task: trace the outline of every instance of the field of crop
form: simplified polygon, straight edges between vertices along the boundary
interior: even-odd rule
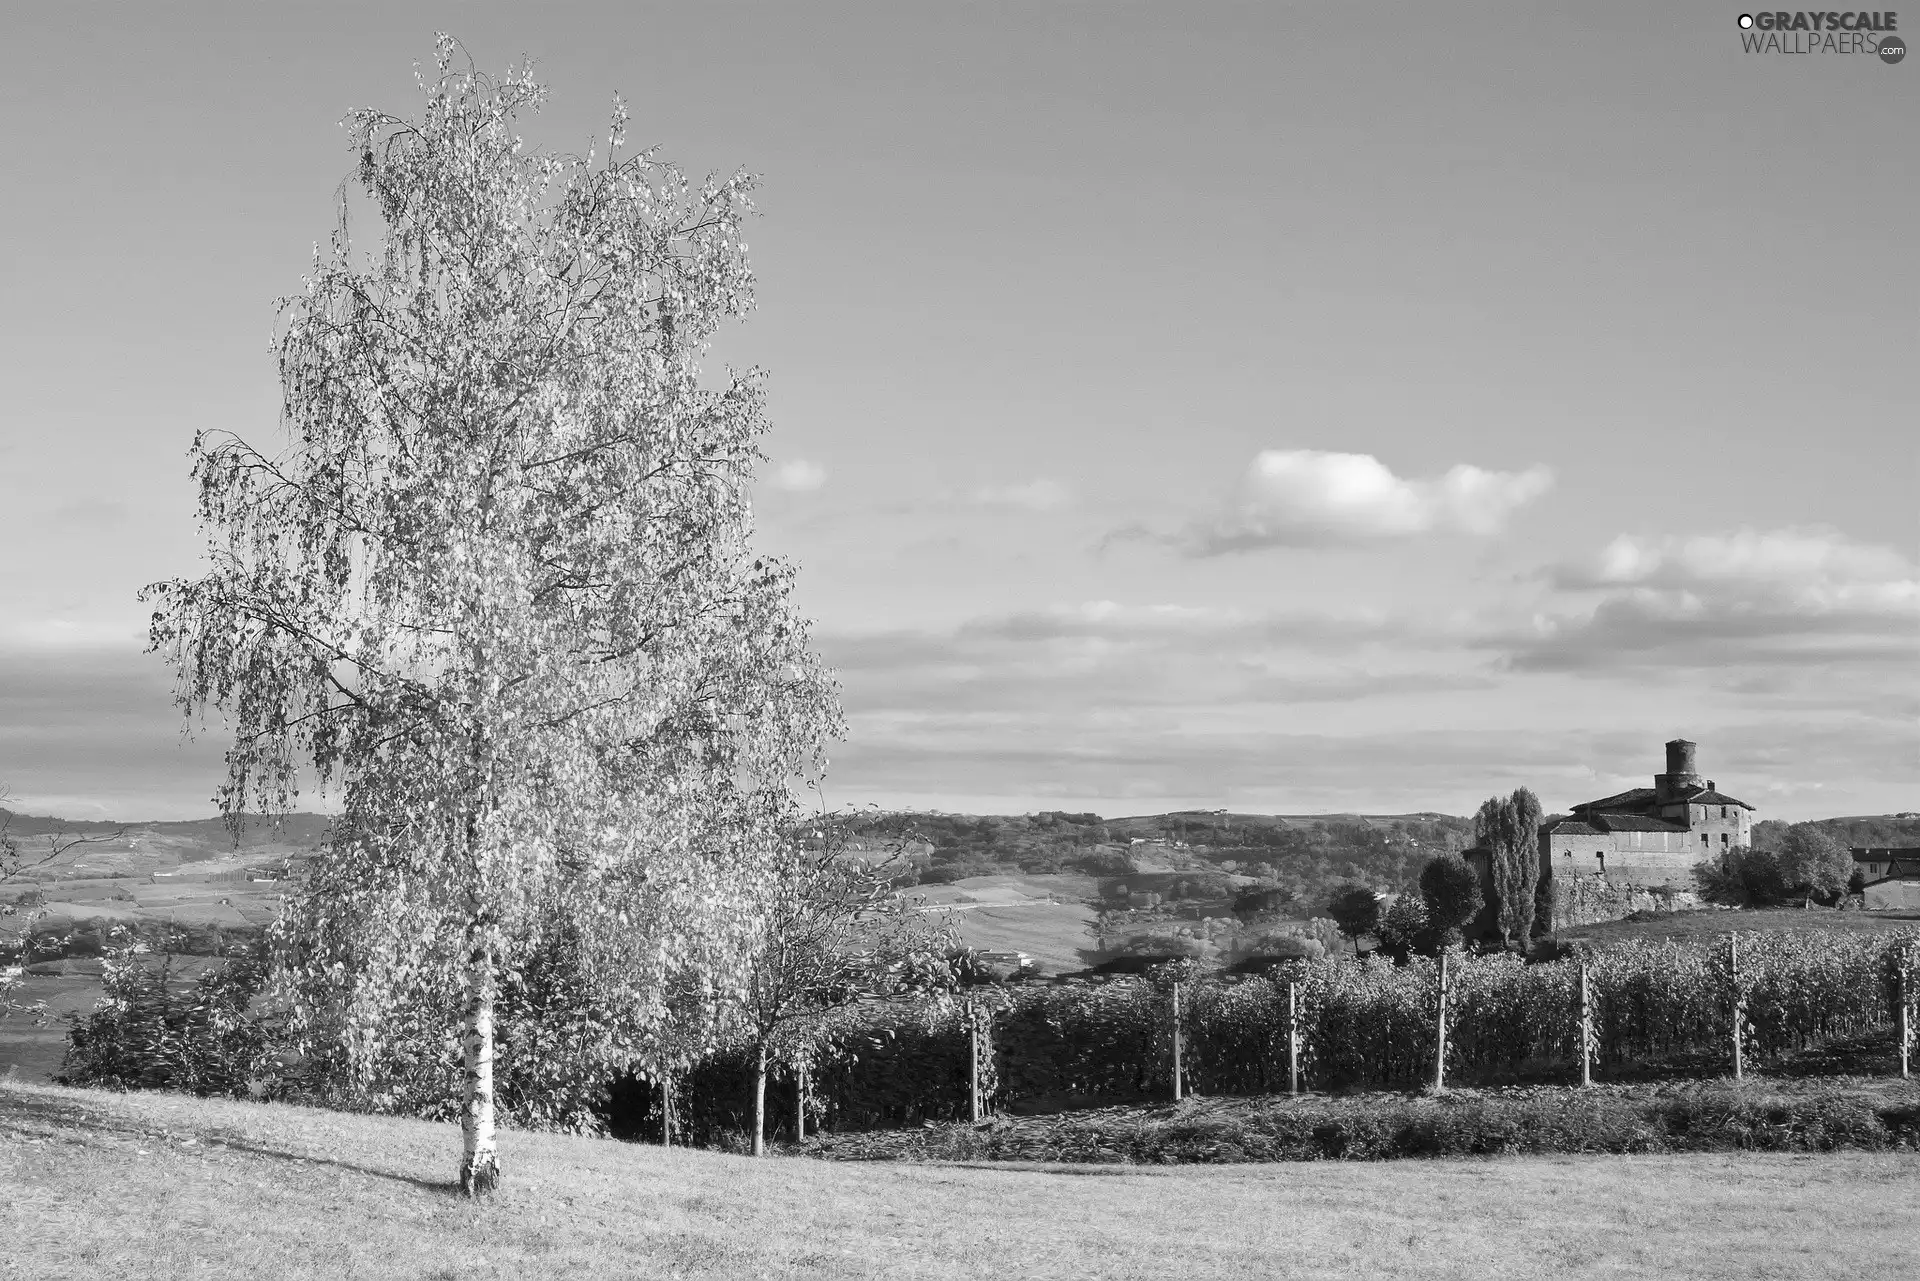
[[[1901,1208],[1920,1199],[1920,1160],[1902,1153],[1732,1154],[1158,1167],[857,1163],[748,1158],[546,1134],[504,1133],[502,1192],[479,1208],[452,1192],[458,1133],[451,1125],[169,1095],[0,1087],[0,1193],[12,1206],[0,1270],[43,1278],[301,1276],[447,1278],[526,1277],[1097,1278],[1119,1281],[1230,1277],[1375,1278],[1605,1278],[1660,1275],[1702,1279],[1894,1277],[1920,1270],[1920,1246]]]
[[[1690,942],[1716,938],[1735,931],[1781,931],[1828,930],[1872,934],[1885,933],[1920,924],[1920,911],[1842,911],[1817,907],[1773,909],[1707,910],[1643,915],[1641,919],[1612,921],[1558,930],[1555,937],[1563,942],[1582,940],[1601,945],[1632,940],[1659,942]]]
[[[952,884],[916,887],[912,893],[923,898],[930,909],[948,913],[964,945],[985,951],[1023,951],[1032,956],[1041,973],[1061,973],[1084,969],[1095,961],[1093,927],[1097,912],[1088,904],[1098,893],[1098,881],[1091,876],[1004,874],[963,879]]]

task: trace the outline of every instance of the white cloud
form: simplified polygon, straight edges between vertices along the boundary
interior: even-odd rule
[[[825,483],[828,474],[822,465],[802,459],[795,459],[782,464],[776,471],[772,482],[776,488],[790,492],[802,492],[816,490]]]
[[[1022,484],[983,488],[973,491],[967,499],[973,505],[1009,508],[1038,512],[1055,510],[1071,504],[1072,495],[1064,486],[1050,479],[1041,478]]]
[[[1500,533],[1515,510],[1546,493],[1554,481],[1548,468],[1536,466],[1521,472],[1492,471],[1466,464],[1455,465],[1439,478],[1403,479],[1372,455],[1305,450],[1267,450],[1257,455],[1244,478],[1237,503],[1219,518],[1193,526],[1181,540],[1191,554],[1204,556],[1267,547],[1364,543],[1445,531],[1484,536]]]
[[[1908,664],[1920,657],[1920,576],[1909,559],[1889,548],[1854,542],[1830,529],[1741,530],[1730,533],[1653,539],[1623,535],[1585,561],[1550,568],[1547,580],[1559,590],[1599,598],[1588,608],[1543,615],[1513,646],[1512,662],[1523,668],[1570,670],[1661,666],[1751,669],[1800,668],[1830,670],[1839,663]]]

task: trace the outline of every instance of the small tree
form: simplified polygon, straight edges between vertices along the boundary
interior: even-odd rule
[[[1337,926],[1341,934],[1353,942],[1355,953],[1359,955],[1359,940],[1361,936],[1373,932],[1380,921],[1380,898],[1372,889],[1356,884],[1348,884],[1339,890],[1328,903],[1327,913]]]
[[[739,1005],[754,1065],[752,1154],[762,1156],[765,1146],[765,1093],[770,1061],[783,1053],[798,1070],[806,1066],[805,1028],[831,1010],[859,1001],[917,992],[949,990],[956,982],[954,938],[894,888],[899,860],[849,856],[845,848],[847,819],[822,815],[783,844],[771,873],[768,908],[754,946],[749,980]]]
[[[1484,903],[1478,876],[1459,854],[1448,851],[1430,860],[1422,870],[1419,880],[1421,895],[1430,927],[1442,935],[1453,935],[1456,942],[1458,933],[1479,914]]]
[[[1381,948],[1398,963],[1403,964],[1415,953],[1428,953],[1435,950],[1439,932],[1434,931],[1425,902],[1418,896],[1403,894],[1383,913],[1377,928]]]
[[[1814,822],[1792,824],[1781,841],[1777,856],[1781,880],[1785,888],[1803,900],[1803,907],[1810,907],[1815,898],[1830,898],[1845,892],[1855,868],[1850,850]]]

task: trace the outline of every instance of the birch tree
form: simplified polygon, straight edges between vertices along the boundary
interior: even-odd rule
[[[616,98],[606,144],[579,156],[530,149],[514,128],[545,96],[525,66],[496,79],[480,72],[442,35],[415,120],[359,109],[344,120],[358,172],[341,190],[338,226],[276,330],[285,447],[270,453],[214,431],[197,435],[191,454],[211,566],[200,579],[151,585],[151,645],[174,663],[187,716],[222,708],[234,735],[217,801],[233,823],[247,810],[285,811],[303,783],[336,789],[343,807],[327,850],[276,928],[276,982],[297,1033],[367,1086],[393,1045],[395,1010],[425,1000],[424,1038],[460,1038],[461,1187],[479,1197],[497,1183],[494,1003],[544,913],[565,912],[578,934],[580,960],[637,1044],[665,1021],[667,980],[692,968],[716,993],[739,989],[765,904],[757,890],[793,808],[789,783],[817,771],[840,724],[836,693],[791,605],[792,567],[751,551],[750,483],[767,423],[756,371],[702,382],[700,363],[714,330],[751,307],[752,279],[742,235],[754,183],[745,175],[694,182],[649,151],[626,154],[626,111]],[[350,234],[358,208],[380,231],[366,250]]]

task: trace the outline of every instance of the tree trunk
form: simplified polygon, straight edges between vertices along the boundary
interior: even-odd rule
[[[1433,1090],[1437,1092],[1445,1090],[1445,1064],[1447,1032],[1448,974],[1448,954],[1442,950],[1439,959],[1437,1019]]]
[[[765,1154],[765,1109],[768,1054],[764,1043],[759,1046],[756,1059],[754,1089],[754,1128],[752,1144],[752,1156],[759,1157]]]
[[[663,1075],[660,1083],[661,1099],[661,1123],[662,1145],[668,1147],[673,1146],[674,1114],[674,1101],[673,1078],[669,1075]]]
[[[498,1183],[498,1162],[495,1141],[495,1100],[493,1075],[495,978],[490,938],[477,943],[469,959],[465,1046],[466,1099],[462,1115],[463,1157],[459,1173],[460,1188],[472,1199],[490,1195]]]

